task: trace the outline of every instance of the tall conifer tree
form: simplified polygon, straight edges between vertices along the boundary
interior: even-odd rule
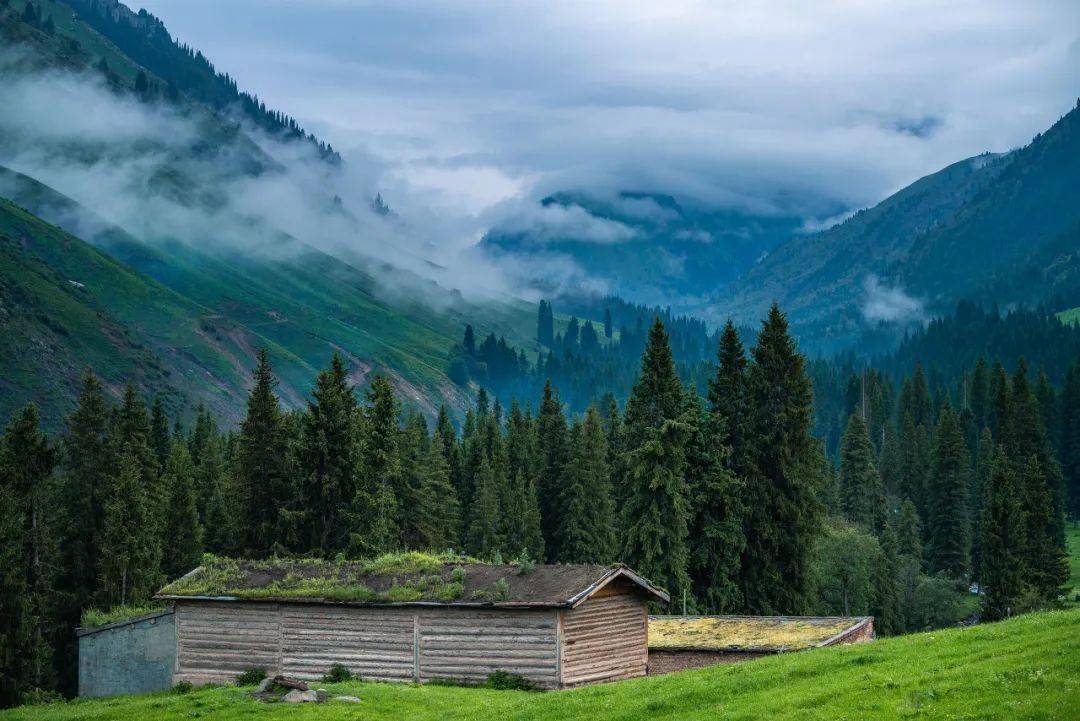
[[[658,317],[650,329],[648,341],[642,360],[641,372],[626,405],[625,497],[622,524],[624,531],[623,557],[628,564],[668,589],[676,608],[689,590],[687,535],[691,516],[686,477],[686,448],[692,428],[685,418],[681,385],[677,376],[667,334]]]
[[[986,590],[983,601],[983,615],[986,620],[996,620],[1008,617],[1019,611],[1018,606],[1025,592],[1024,573],[1024,550],[1026,543],[1025,519],[1020,501],[1020,490],[1017,486],[1014,472],[1002,449],[998,445],[988,479],[988,485],[985,490],[981,532],[981,579]]]
[[[874,460],[874,453],[866,425],[860,413],[856,412],[850,416],[840,450],[840,498],[845,518],[870,530],[880,530],[883,517],[884,497],[881,481]]]
[[[398,408],[390,381],[380,374],[375,376],[367,393],[367,404],[363,410],[360,480],[357,486],[352,505],[350,545],[355,554],[371,555],[390,550],[400,545],[397,490],[400,486],[402,477],[398,452],[399,435],[398,420]]]
[[[753,469],[747,480],[746,548],[743,554],[741,581],[747,612],[758,614],[787,614],[804,612],[809,606],[809,552],[821,521],[817,486],[823,474],[811,434],[812,389],[805,370],[805,363],[789,333],[786,317],[774,303],[762,325],[748,375],[749,398],[752,411]]]
[[[968,494],[970,464],[958,417],[947,402],[942,411],[935,434],[934,469],[932,474],[929,525],[928,565],[931,571],[946,573],[955,578],[966,578],[970,571],[970,528]]]
[[[319,373],[302,424],[302,435],[299,458],[304,475],[302,481],[303,506],[307,522],[303,549],[331,554],[344,550],[348,546],[350,528],[346,512],[356,492],[360,439],[357,427],[357,403],[343,358],[334,352],[329,368]]]
[[[267,349],[261,348],[258,353],[258,364],[254,374],[254,384],[248,399],[246,416],[241,426],[236,459],[236,485],[244,504],[241,527],[244,536],[241,542],[246,549],[256,552],[265,551],[281,539],[279,507],[294,506],[295,489],[290,476],[289,451],[285,420],[274,392],[276,384]]]
[[[203,531],[199,520],[194,480],[195,472],[186,443],[178,434],[173,440],[172,446],[163,471],[163,484],[168,494],[164,527],[165,542],[162,563],[162,570],[166,578],[172,579],[190,571],[199,565],[203,549],[202,539]]]

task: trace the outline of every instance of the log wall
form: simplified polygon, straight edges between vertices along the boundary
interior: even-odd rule
[[[281,619],[278,604],[260,603],[185,602],[176,604],[177,652],[177,669],[176,681],[187,681],[198,684],[231,682],[246,669],[254,667],[266,668],[268,672],[280,671],[281,637]]]
[[[647,605],[640,595],[627,587],[605,588],[576,608],[564,611],[561,621],[562,648],[561,671],[563,687],[645,676],[648,665],[647,631],[648,617]]]
[[[318,681],[334,664],[341,664],[363,679],[386,681],[414,681],[414,659],[415,613],[412,609],[329,606],[306,604],[289,604],[281,606],[282,624],[282,671],[286,676]]]
[[[542,688],[559,687],[558,611],[551,609],[389,608],[255,602],[177,601],[176,606],[178,648],[175,679],[194,683],[229,682],[246,669],[256,667],[298,678],[318,680],[335,664],[341,664],[363,679],[394,681],[425,681],[440,679],[480,683],[497,669],[523,676]]]
[[[556,688],[558,684],[557,611],[435,609],[422,611],[419,615],[419,680],[448,679],[471,682],[483,682],[491,672],[500,670],[520,675],[542,688]]]

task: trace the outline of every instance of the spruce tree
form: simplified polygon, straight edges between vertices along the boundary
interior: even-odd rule
[[[518,558],[539,559],[544,558],[544,539],[541,531],[540,512],[535,486],[525,471],[518,469],[511,484],[511,500],[505,511],[504,544],[508,552]]]
[[[1022,555],[1024,562],[1024,580],[1027,586],[1045,601],[1055,601],[1062,591],[1062,586],[1068,578],[1067,556],[1055,541],[1053,529],[1058,511],[1047,485],[1045,473],[1037,456],[1031,455],[1023,466],[1019,468],[1016,479],[1024,516],[1025,541]]]
[[[159,470],[163,472],[171,450],[171,438],[168,419],[161,396],[155,396],[151,409],[149,442]]]
[[[981,568],[982,512],[985,504],[983,496],[989,480],[989,473],[993,464],[994,454],[994,442],[989,428],[983,428],[976,446],[975,463],[971,478],[969,498],[969,516],[972,522],[973,535],[971,552],[972,578],[976,580],[980,579]]]
[[[819,527],[821,510],[817,501],[818,485],[823,475],[819,455],[811,434],[812,393],[803,358],[797,351],[784,315],[774,303],[762,327],[748,374],[753,449],[752,469],[747,478],[745,530],[747,542],[742,561],[741,583],[747,612],[757,614],[789,614],[802,612],[809,607],[809,552]]]
[[[622,526],[624,530],[623,557],[626,562],[647,577],[667,588],[676,607],[689,590],[687,535],[691,518],[686,477],[686,448],[692,428],[684,417],[681,385],[677,376],[667,334],[658,317],[651,326],[639,377],[627,402],[626,410],[625,495]]]
[[[945,573],[954,578],[966,579],[970,571],[970,527],[968,501],[968,490],[970,466],[958,416],[947,402],[942,411],[935,433],[934,468],[932,476],[929,524],[928,564],[931,571]]]
[[[885,523],[879,536],[881,552],[880,562],[872,568],[871,573],[873,588],[873,599],[871,605],[871,613],[874,617],[875,631],[884,635],[893,635],[903,632],[902,614],[900,608],[901,591],[898,580],[900,573],[899,542],[892,524]]]
[[[686,393],[686,415],[694,421],[688,445],[688,462],[691,480],[689,494],[693,518],[690,527],[690,553],[689,570],[699,610],[714,613],[723,613],[739,609],[742,604],[738,582],[739,565],[745,541],[743,533],[742,481],[729,467],[731,448],[723,443],[726,420],[716,412],[718,397],[714,395],[712,403],[713,412],[705,413],[696,392],[689,388]]]
[[[504,539],[499,532],[499,505],[498,490],[494,471],[488,458],[484,456],[480,460],[475,479],[475,490],[472,504],[469,510],[469,523],[467,533],[467,546],[470,553],[484,560],[491,560],[497,552],[501,552]]]
[[[175,435],[163,474],[163,484],[168,494],[164,528],[165,545],[162,560],[162,570],[166,578],[173,579],[190,571],[199,565],[203,549],[202,539],[203,531],[199,520],[194,479],[195,472],[187,446],[182,437]]]
[[[550,381],[545,384],[536,424],[537,447],[540,455],[536,483],[541,515],[541,524],[545,542],[546,553],[549,560],[557,558],[557,537],[561,499],[563,494],[563,474],[567,458],[567,424],[559,398]]]
[[[1016,482],[1015,474],[1002,449],[997,446],[984,495],[981,534],[981,578],[985,593],[983,600],[983,618],[988,621],[1006,618],[1016,613],[1025,593],[1024,572],[1024,551],[1027,536],[1021,501],[1021,494]]]
[[[751,448],[749,406],[747,383],[747,361],[742,343],[734,324],[729,319],[722,332],[718,348],[716,374],[709,383],[708,396],[710,417],[708,431],[717,445],[728,449],[723,458],[724,466],[739,476],[745,476],[749,471]]]
[[[441,550],[456,546],[460,532],[460,507],[455,489],[450,478],[450,469],[443,446],[442,436],[436,432],[428,446],[420,467],[420,482],[416,501],[417,507],[417,525],[418,547]]]
[[[865,422],[857,411],[850,416],[840,450],[840,473],[839,478],[841,507],[846,518],[868,530],[880,530],[883,518],[884,496],[880,477],[874,462],[874,452]]]
[[[241,528],[243,533],[242,543],[244,548],[253,552],[266,551],[279,540],[281,521],[278,508],[293,506],[295,489],[290,476],[289,449],[285,420],[274,392],[275,382],[267,349],[261,348],[258,353],[258,364],[254,374],[254,384],[247,401],[247,413],[240,430],[236,463],[236,486],[243,503]]]
[[[52,474],[58,457],[40,427],[36,407],[29,405],[14,416],[0,439],[0,708],[18,703],[26,692],[34,688],[48,688],[52,683],[50,644],[55,641],[57,608],[54,570],[57,550],[54,538],[58,528],[54,514],[55,492]]]
[[[356,493],[360,440],[357,428],[357,403],[344,361],[338,353],[334,353],[329,368],[319,373],[302,424],[302,436],[299,454],[300,466],[303,470],[302,488],[302,505],[306,514],[306,530],[303,550],[333,554],[344,550],[348,546],[350,528],[346,512]]]
[[[106,491],[101,539],[100,588],[97,598],[98,605],[108,608],[117,605],[145,603],[160,584],[160,559],[155,532],[156,524],[152,523],[151,501],[144,482],[143,462],[133,448],[121,446],[116,470]]]
[[[73,630],[79,623],[82,610],[93,605],[99,582],[104,505],[114,462],[108,436],[109,407],[97,378],[88,369],[84,374],[75,409],[67,420],[63,443],[63,462],[61,470],[61,513],[60,526],[63,530],[63,541],[60,545],[60,575],[57,584],[67,591],[56,600],[61,603],[60,626],[68,632],[61,634],[56,656],[73,658],[77,651]],[[73,687],[77,682],[71,668],[60,681],[64,687]]]
[[[558,533],[559,540],[558,561],[565,563],[611,563],[616,555],[609,471],[607,460],[607,441],[599,413],[594,406],[590,406],[583,421],[576,421],[571,429],[569,458],[564,473],[566,479],[563,491]]]
[[[379,373],[374,378],[367,393],[367,404],[362,412],[362,429],[363,439],[360,451],[360,477],[352,503],[350,547],[355,555],[374,555],[400,546],[398,519],[398,498],[396,494],[402,479],[398,451],[398,408],[389,379]]]
[[[399,436],[399,463],[402,470],[402,477],[399,487],[399,524],[404,548],[415,548],[423,546],[419,514],[419,501],[420,487],[423,481],[423,466],[430,444],[426,422],[422,414],[414,410],[408,416]]]

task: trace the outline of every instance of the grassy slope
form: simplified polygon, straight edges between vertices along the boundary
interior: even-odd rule
[[[62,721],[93,718],[122,720],[211,718],[218,719],[381,719],[568,720],[607,721],[654,718],[681,719],[886,719],[916,717],[931,719],[1063,719],[1080,717],[1080,643],[1080,609],[1030,615],[1002,623],[906,636],[858,646],[835,647],[670,675],[547,694],[427,686],[351,683],[327,686],[332,692],[356,694],[364,700],[359,706],[335,701],[323,706],[259,705],[235,687],[207,689],[184,695],[164,694],[77,702],[0,713],[5,721]]]
[[[148,392],[163,393],[176,405],[183,404],[186,394],[209,397],[222,393],[231,402],[240,402],[235,392],[243,379],[229,366],[216,363],[221,357],[207,337],[200,318],[207,310],[127,267],[89,245],[0,198],[0,296],[2,312],[0,342],[0,391],[0,414],[6,415],[31,399],[44,410],[47,421],[54,424],[71,403],[83,368],[89,364],[114,391],[130,380]]]

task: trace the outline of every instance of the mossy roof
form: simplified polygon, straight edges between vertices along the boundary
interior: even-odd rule
[[[649,619],[649,648],[660,650],[745,651],[774,652],[800,650],[817,646],[867,620],[865,617],[761,617],[739,616],[654,616]]]
[[[516,607],[566,607],[575,605],[615,577],[624,576],[637,583],[650,600],[666,600],[666,595],[625,567],[590,564],[552,565],[491,564],[451,554],[436,555],[408,552],[361,560],[334,560],[303,558],[252,560],[206,557],[200,567],[162,588],[156,597],[161,600],[212,599],[315,602],[367,605],[480,605]]]

